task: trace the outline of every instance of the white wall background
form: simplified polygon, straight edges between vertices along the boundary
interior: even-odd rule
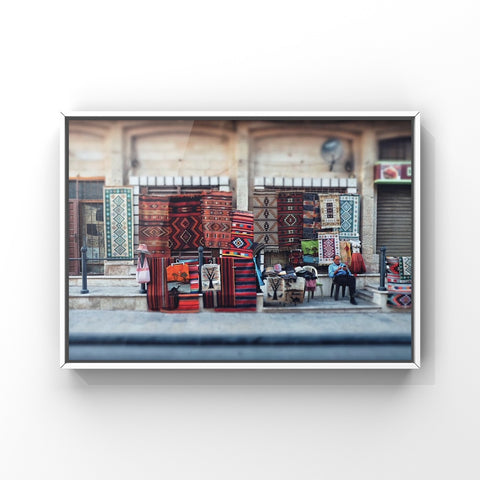
[[[389,479],[452,477],[473,479],[478,472],[479,390],[479,327],[476,291],[469,283],[479,272],[478,244],[479,109],[478,13],[473,0],[425,2],[412,1],[274,2],[213,2],[103,1],[64,2],[9,2],[2,7],[0,99],[2,236],[2,319],[0,323],[1,388],[0,393],[0,477],[7,479],[104,479],[157,478],[200,479],[290,478]],[[423,367],[418,371],[68,371],[59,370],[59,257],[58,185],[59,169],[59,112],[73,110],[421,110],[423,122],[423,319]]]

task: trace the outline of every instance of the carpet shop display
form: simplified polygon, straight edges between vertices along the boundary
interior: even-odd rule
[[[212,263],[213,264],[206,264],[202,265],[201,272],[202,292],[212,291],[217,291],[221,290],[221,280],[220,265]]]
[[[264,243],[266,251],[271,250],[278,250],[279,243],[278,232],[278,205],[277,194],[274,192],[265,192],[263,193],[255,193],[253,196],[254,233],[254,241],[257,243]]]
[[[170,237],[170,250],[195,250],[200,246],[204,246],[204,238],[202,225],[201,202],[201,195],[171,195],[169,201],[169,215]]]
[[[407,309],[412,307],[412,302],[411,265],[411,257],[404,256],[402,257],[387,257],[386,261],[387,265],[387,305],[391,307]]]
[[[222,250],[222,256],[229,256],[247,259],[253,259],[254,229],[254,225],[253,214],[247,211],[234,210],[232,213],[231,234],[231,240],[228,248]]]
[[[318,232],[321,228],[320,215],[320,210],[318,194],[314,193],[303,193],[303,239],[316,239]]]
[[[279,249],[284,251],[299,248],[303,233],[303,192],[278,192],[278,221],[279,243]]]
[[[357,240],[360,236],[360,196],[356,194],[339,195],[340,209],[340,226],[339,235],[341,240]]]
[[[133,221],[133,189],[129,187],[105,187],[103,192],[104,198],[105,240],[106,252],[107,258],[128,259],[134,256]]]
[[[170,256],[170,239],[171,233],[169,221],[169,196],[149,195],[139,195],[139,243],[146,244],[150,252],[155,255]]]
[[[318,262],[319,265],[328,265],[332,263],[335,256],[340,254],[340,248],[339,237],[338,233],[319,233],[318,236],[318,255],[319,253]]]
[[[320,209],[321,229],[336,228],[341,228],[340,209],[340,194],[319,194]]]
[[[232,192],[227,192],[213,191],[202,195],[201,201],[201,210],[205,247],[216,248],[228,248],[231,240],[231,225],[232,203]]]

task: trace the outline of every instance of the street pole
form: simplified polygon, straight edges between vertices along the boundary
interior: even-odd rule
[[[85,244],[81,247],[81,254],[82,276],[82,285],[81,294],[85,294],[89,293],[89,291],[87,287],[87,258],[86,254],[87,252],[87,248]]]
[[[387,247],[383,246],[380,249],[380,280],[380,285],[378,289],[380,291],[386,291],[387,289],[385,286],[386,264],[386,248]]]

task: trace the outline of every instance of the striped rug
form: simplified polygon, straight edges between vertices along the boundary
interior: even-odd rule
[[[148,256],[147,259],[151,275],[151,279],[147,289],[147,302],[148,310],[155,311],[170,311],[174,309],[174,306],[168,293],[168,288],[166,274],[166,267],[172,263],[172,259],[161,257],[152,257]]]
[[[220,260],[221,284],[221,290],[217,294],[217,302],[218,308],[235,308],[235,276],[234,265],[235,259],[231,257],[222,257]]]

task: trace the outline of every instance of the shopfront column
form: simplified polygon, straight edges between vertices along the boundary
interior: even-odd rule
[[[378,256],[375,252],[376,242],[376,217],[374,179],[374,167],[377,157],[377,144],[375,132],[370,127],[364,131],[361,141],[361,164],[360,175],[362,200],[361,203],[361,212],[362,224],[361,231],[362,253],[365,262],[369,273],[377,273],[379,264]]]
[[[249,183],[249,138],[247,126],[239,124],[238,128],[235,152],[235,157],[237,173],[236,192],[237,209],[248,211]]]

